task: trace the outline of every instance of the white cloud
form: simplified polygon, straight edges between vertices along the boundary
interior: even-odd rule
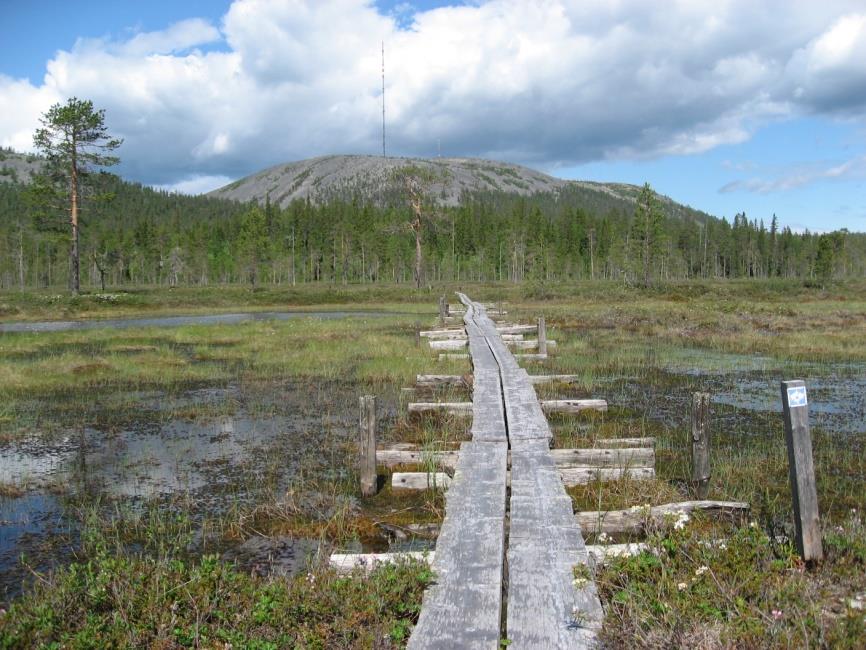
[[[388,149],[395,154],[433,155],[440,140],[443,154],[497,157],[543,166],[571,165],[598,159],[690,154],[745,140],[764,122],[806,112],[825,112],[862,120],[866,114],[866,16],[860,2],[843,0],[750,2],[746,0],[684,1],[660,5],[636,0],[494,0],[424,11],[405,9],[383,16],[368,0],[235,0],[219,28],[196,18],[119,42],[85,40],[50,60],[42,86],[0,77],[0,143],[26,148],[39,116],[51,103],[73,95],[89,98],[106,111],[110,129],[127,140],[121,152],[126,174],[150,184],[176,184],[190,178],[236,177],[277,162],[330,153],[374,153],[380,149],[380,42],[386,41]],[[214,44],[219,51],[201,52],[198,47]]]
[[[187,178],[175,183],[155,185],[155,189],[193,195],[206,193],[224,186],[232,181],[230,177],[218,175],[200,175]]]
[[[841,163],[831,164],[802,166],[787,170],[773,179],[755,178],[733,181],[718,189],[722,193],[728,193],[742,191],[762,194],[790,190],[802,187],[824,180],[847,180],[859,178],[866,178],[866,156],[862,156]]]

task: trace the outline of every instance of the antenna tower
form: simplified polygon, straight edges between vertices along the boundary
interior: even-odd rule
[[[385,128],[385,64],[384,41],[382,41],[382,118],[382,152],[383,158],[387,158],[386,151]]]

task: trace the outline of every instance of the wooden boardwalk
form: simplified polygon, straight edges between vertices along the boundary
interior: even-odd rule
[[[549,445],[552,435],[532,384],[481,305],[459,294],[466,310],[463,318],[473,370],[472,440],[462,444],[447,498],[446,513],[438,539],[433,565],[438,581],[426,591],[419,621],[409,641],[409,648],[499,648],[501,638],[511,640],[509,648],[585,648],[593,645],[603,615],[595,586],[584,570],[575,577],[575,567],[588,564],[589,556]],[[511,486],[509,495],[506,484],[510,468]]]

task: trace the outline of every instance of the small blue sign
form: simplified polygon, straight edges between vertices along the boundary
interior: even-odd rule
[[[789,387],[787,390],[788,404],[790,408],[805,406],[807,405],[807,394],[805,386],[799,386],[797,387]]]

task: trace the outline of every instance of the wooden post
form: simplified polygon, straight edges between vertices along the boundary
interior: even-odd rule
[[[447,308],[445,300],[445,295],[439,297],[439,316],[440,324],[444,326]]]
[[[544,316],[539,316],[537,320],[538,355],[547,355],[547,349],[546,326]]]
[[[359,426],[359,451],[361,492],[363,496],[372,496],[376,494],[377,490],[376,457],[376,397],[371,395],[365,395],[360,397],[359,403],[360,407]]]
[[[691,425],[692,439],[691,449],[692,457],[692,487],[698,499],[706,499],[711,475],[710,466],[710,395],[706,393],[693,393],[692,398]]]
[[[802,380],[781,381],[781,390],[785,432],[789,465],[789,476],[792,490],[796,543],[797,549],[804,561],[820,561],[823,556],[817,495],[809,424],[807,394],[805,384]]]
[[[421,342],[421,338],[420,334],[421,330],[421,326],[420,322],[416,321],[415,323],[414,334],[415,346],[420,347]]]

